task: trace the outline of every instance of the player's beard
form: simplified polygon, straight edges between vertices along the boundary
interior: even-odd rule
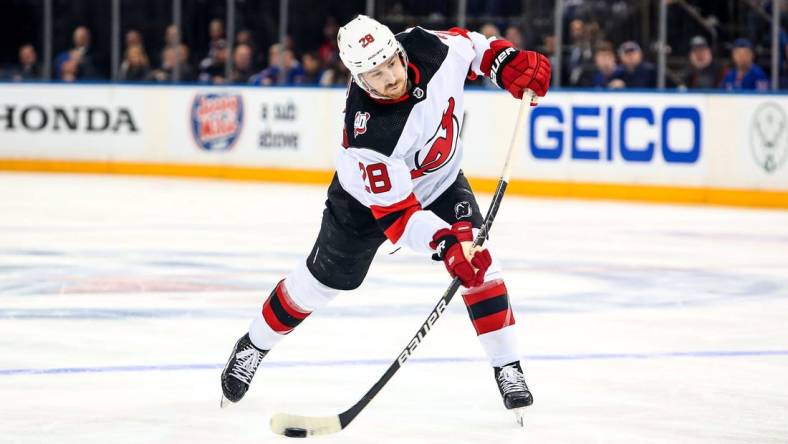
[[[393,100],[401,97],[406,94],[407,86],[407,80],[402,81],[397,83],[386,88],[385,92],[388,97]]]

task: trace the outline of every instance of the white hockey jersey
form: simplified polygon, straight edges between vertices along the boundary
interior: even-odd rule
[[[388,238],[394,243],[419,251],[432,251],[429,245],[434,232],[449,225],[432,212],[422,210],[444,192],[455,180],[459,172],[463,147],[459,135],[463,120],[463,90],[466,77],[471,71],[481,76],[480,64],[484,53],[489,49],[489,41],[482,35],[474,32],[460,33],[426,30],[416,27],[396,35],[408,55],[408,75],[410,82],[407,94],[400,99],[385,101],[373,99],[355,83],[350,84],[345,110],[343,144],[337,156],[337,174],[341,187],[357,200],[369,208]]]

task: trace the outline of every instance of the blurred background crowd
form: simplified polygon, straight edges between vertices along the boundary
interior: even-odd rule
[[[432,30],[458,26],[504,38],[519,46],[548,53],[554,63],[555,87],[610,88],[657,88],[747,90],[788,89],[788,35],[782,25],[788,21],[788,0],[572,0],[558,1],[534,0],[226,0],[5,0],[0,24],[8,36],[0,45],[0,79],[7,81],[52,80],[56,81],[193,82],[211,84],[294,85],[347,85],[349,74],[337,57],[336,36],[338,27],[359,13],[369,13],[398,32],[416,24]],[[664,70],[659,71],[661,13],[665,16]],[[479,78],[471,83],[486,88],[492,84]]]

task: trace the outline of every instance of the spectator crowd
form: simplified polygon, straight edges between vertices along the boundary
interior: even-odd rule
[[[639,43],[633,40],[624,41],[617,46],[601,37],[598,24],[574,18],[569,25],[569,46],[562,53],[562,75],[561,84],[565,86],[591,88],[656,88],[658,83],[656,65],[648,60]],[[666,75],[666,87],[689,89],[757,90],[761,92],[770,88],[769,79],[762,68],[755,63],[755,51],[752,42],[746,38],[738,38],[730,43],[730,62],[721,57],[717,57],[704,36],[696,35],[690,39],[688,52],[678,68],[669,66]],[[552,35],[545,38],[544,47],[549,50],[553,48]],[[779,84],[784,85],[788,84],[788,71],[784,71]],[[783,48],[783,53],[788,53],[788,43]],[[557,60],[554,54],[552,60]]]
[[[151,55],[140,31],[132,29],[126,31],[123,43],[123,59],[117,71],[118,80],[133,82],[194,82],[210,84],[295,85],[345,86],[349,80],[349,73],[339,59],[336,43],[337,22],[329,16],[322,30],[323,40],[319,46],[305,50],[295,49],[291,38],[272,45],[264,51],[256,45],[254,33],[245,28],[235,34],[232,48],[228,43],[223,21],[216,19],[209,23],[209,42],[205,48],[191,48],[183,42],[177,25],[168,26],[157,44],[162,49]],[[631,40],[616,43],[606,40],[599,24],[594,21],[575,18],[568,23],[567,42],[561,50],[561,85],[565,87],[604,88],[655,88],[657,84],[657,70],[637,41]],[[770,84],[768,76],[757,63],[753,43],[745,38],[738,38],[715,51],[704,36],[697,35],[688,42],[688,51],[681,67],[669,66],[666,78],[667,87],[737,90],[767,90]],[[103,80],[91,45],[92,37],[88,27],[78,26],[72,33],[72,47],[55,55],[52,66],[52,79],[58,81]],[[18,63],[0,68],[0,80],[20,81],[42,79],[42,69],[36,48],[30,44],[23,44],[18,51]],[[519,47],[526,46],[521,29],[516,26],[507,26],[502,34],[497,24],[487,23],[478,29],[483,35],[505,38]],[[788,65],[785,61],[788,50],[788,35],[781,35],[781,85],[788,83]],[[557,63],[555,36],[546,35],[537,49],[551,56],[552,62]],[[491,83],[483,78],[470,82],[478,86],[490,87]],[[232,59],[231,70],[227,69],[228,58]]]
[[[262,54],[256,46],[252,31],[242,30],[235,34],[233,49],[228,46],[223,21],[216,19],[211,21],[209,27],[210,39],[206,48],[199,53],[199,58],[193,58],[192,49],[181,40],[178,26],[169,25],[164,32],[162,50],[151,57],[140,31],[133,29],[126,31],[123,46],[123,59],[118,68],[118,80],[126,82],[194,82],[208,84],[298,85],[345,86],[351,76],[339,59],[336,43],[337,26],[335,20],[328,18],[324,28],[324,40],[319,47],[310,51],[296,52],[291,39],[270,46],[266,54]],[[52,66],[52,80],[66,82],[98,80],[107,80],[98,68],[91,45],[91,32],[87,27],[79,26],[72,32],[72,47],[55,55]],[[19,48],[18,64],[0,67],[0,80],[25,81],[42,79],[42,67],[35,47],[31,44],[25,44]],[[228,74],[226,69],[228,57],[232,57],[232,68]]]

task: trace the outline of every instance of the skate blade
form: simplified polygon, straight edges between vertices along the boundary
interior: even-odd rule
[[[228,399],[222,394],[221,397],[220,404],[220,408],[223,409],[227,408],[234,404],[233,402]]]
[[[526,407],[520,407],[522,408],[518,408],[512,409],[513,414],[515,415],[515,419],[517,423],[520,427],[524,427],[524,420]]]

